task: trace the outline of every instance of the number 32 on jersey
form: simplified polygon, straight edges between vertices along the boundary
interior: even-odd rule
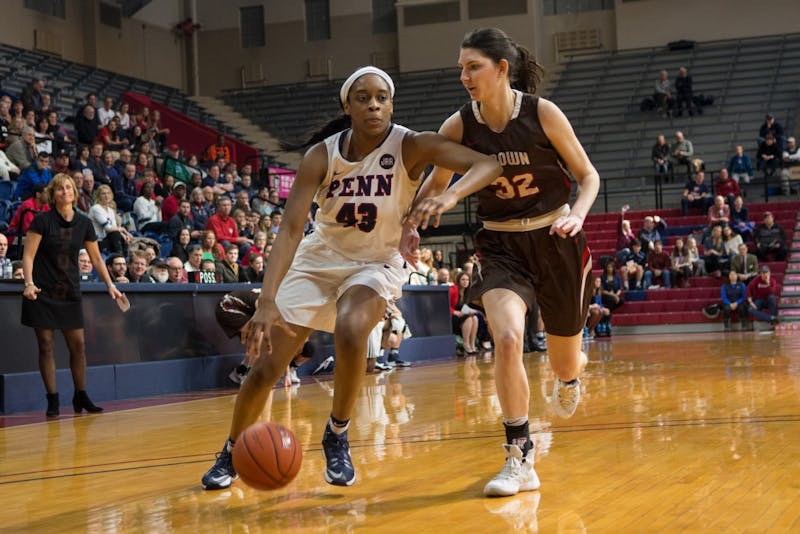
[[[504,176],[498,177],[490,186],[494,191],[497,197],[503,199],[523,198],[537,194],[541,191],[537,186],[533,185],[534,177],[532,173],[525,173],[514,176],[510,179]]]

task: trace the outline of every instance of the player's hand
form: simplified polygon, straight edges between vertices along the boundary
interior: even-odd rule
[[[417,204],[406,218],[407,222],[416,226],[420,226],[423,230],[427,228],[433,218],[432,226],[435,228],[439,226],[442,214],[455,206],[458,200],[457,196],[445,190],[442,194],[424,199]]]
[[[28,285],[24,287],[23,296],[28,299],[33,301],[37,300],[38,296],[42,289],[34,285]]]
[[[246,353],[254,355],[259,354],[263,343],[267,353],[271,353],[272,349],[270,337],[272,329],[276,327],[283,329],[289,336],[293,337],[296,335],[291,329],[281,315],[273,300],[266,302],[260,302],[255,313],[251,319],[242,329],[244,335],[246,331],[247,346]]]
[[[413,262],[414,260],[413,252],[419,247],[420,237],[415,225],[405,222],[402,224],[402,230],[399,248],[400,253],[406,262]]]
[[[571,214],[569,215],[560,217],[554,222],[549,231],[550,235],[557,234],[563,238],[576,236],[582,230],[583,220],[579,217]]]

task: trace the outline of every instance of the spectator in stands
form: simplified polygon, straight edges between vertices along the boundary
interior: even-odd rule
[[[129,135],[130,130],[131,126],[131,118],[129,112],[129,105],[125,102],[121,102],[118,111],[114,114],[119,120],[119,125],[122,135],[130,140]]]
[[[167,137],[170,133],[170,129],[162,126],[160,120],[160,110],[153,110],[150,115],[148,123],[146,132],[157,144],[159,152],[167,145]]]
[[[730,226],[723,226],[722,229],[723,246],[728,257],[732,259],[738,254],[739,247],[743,242],[742,237],[738,234],[734,232]]]
[[[663,250],[662,240],[658,239],[653,242],[654,248],[648,255],[647,262],[647,269],[645,273],[644,284],[645,289],[664,287],[668,289],[671,288],[671,260],[670,255]]]
[[[86,169],[86,172],[74,171],[71,174],[79,190],[76,209],[87,215],[94,202],[94,178],[89,169]]]
[[[97,110],[97,117],[101,127],[106,127],[110,122],[110,121],[116,117],[116,113],[113,108],[114,99],[108,96],[104,98],[103,106]]]
[[[9,160],[5,152],[0,148],[0,180],[5,181],[9,181],[12,177],[12,176],[16,179],[21,172],[18,166]]]
[[[13,198],[25,200],[33,194],[33,189],[36,184],[48,185],[52,179],[52,174],[50,170],[50,157],[48,153],[44,152],[40,152],[36,159],[36,163],[23,171],[20,175],[13,193]]]
[[[237,208],[233,210],[232,217],[236,223],[238,232],[240,237],[244,237],[252,240],[255,233],[255,226],[251,226],[247,218],[245,211]]]
[[[140,195],[136,199],[133,205],[133,211],[137,218],[137,225],[140,232],[167,233],[167,225],[162,220],[162,214],[160,209],[156,204],[153,198],[153,188],[152,184],[146,183],[141,187]]]
[[[178,239],[182,229],[186,229],[190,234],[190,240],[194,239],[199,240],[202,235],[202,230],[194,230],[194,222],[191,216],[191,205],[188,200],[182,199],[179,204],[177,213],[167,222],[168,226],[168,233],[171,237],[173,242],[173,250],[178,244]],[[162,221],[163,219],[163,209],[162,211]]]
[[[703,242],[705,267],[710,276],[719,278],[729,270],[729,258],[725,250],[722,235],[722,226],[714,226],[711,230],[710,234]]]
[[[771,135],[774,139],[779,148],[779,152],[784,151],[786,139],[783,126],[776,120],[773,114],[767,113],[765,117],[765,121],[759,129],[759,134],[757,139],[759,148],[763,145],[767,138]]]
[[[198,244],[191,244],[188,248],[188,259],[184,266],[184,270],[189,273],[200,271],[202,267],[203,253],[201,246]]]
[[[465,300],[467,288],[470,286],[471,279],[469,274],[462,272],[458,277],[455,285],[457,298],[455,302],[451,302],[451,310],[453,333],[461,336],[465,353],[470,355],[479,353],[476,344],[478,329],[478,311],[469,307],[469,303]]]
[[[191,234],[188,228],[183,227],[179,229],[176,237],[174,238],[171,250],[172,255],[180,259],[182,264],[188,261],[189,255],[188,249],[191,244]]]
[[[429,285],[429,280],[435,276],[430,267],[421,260],[421,250],[417,248],[412,251],[412,256],[407,265],[410,272],[407,283],[410,285]]]
[[[69,159],[69,155],[67,151],[62,149],[53,155],[54,160],[53,171],[53,175],[61,173],[71,175],[70,163]]]
[[[49,132],[49,123],[45,117],[43,117],[36,120],[34,125],[35,131],[35,137],[38,151],[43,152],[41,151],[47,152],[52,154],[54,150],[54,137]]]
[[[226,163],[231,161],[231,155],[229,147],[225,144],[225,137],[223,134],[219,134],[215,143],[208,146],[205,151],[204,158],[206,161],[213,162],[217,162],[218,159],[223,159]]]
[[[226,197],[222,197],[218,200],[216,213],[209,218],[205,228],[214,232],[220,242],[225,246],[229,243],[241,246],[245,244],[252,244],[252,240],[239,236],[237,227],[235,222],[230,216],[232,205],[231,200]]]
[[[657,215],[653,216],[648,216],[644,217],[642,229],[638,232],[637,236],[646,254],[653,250],[655,241],[659,240],[663,241],[661,233],[665,231],[667,227],[667,223],[660,216]]]
[[[655,91],[653,97],[657,105],[657,112],[662,116],[671,116],[671,111],[673,100],[668,74],[666,70],[662,70],[659,74],[659,78],[655,83]]]
[[[243,269],[244,273],[244,277],[247,282],[255,284],[261,284],[263,279],[265,261],[262,256],[252,256],[249,261],[249,267]]]
[[[734,200],[732,207],[730,209],[731,225],[742,237],[744,241],[752,241],[752,233],[755,227],[755,223],[749,220],[749,214],[748,210],[744,205],[743,197],[739,194]]]
[[[774,220],[772,212],[765,212],[762,223],[757,226],[754,233],[755,253],[760,261],[767,261],[769,254],[773,256],[775,261],[784,261],[787,253],[785,232]]]
[[[781,184],[783,195],[791,195],[790,181],[793,168],[796,172],[800,165],[800,147],[798,147],[795,137],[788,137],[786,149],[782,152],[782,157]],[[795,180],[800,176],[796,174]]]
[[[724,197],[726,203],[729,207],[733,205],[735,198],[741,194],[740,188],[738,182],[731,180],[727,169],[723,167],[719,172],[719,178],[716,183],[715,188],[715,193],[720,196]]]
[[[186,185],[182,182],[176,182],[172,190],[172,194],[165,197],[161,205],[162,213],[162,220],[169,221],[178,211],[178,207],[182,200],[186,199],[186,191],[187,193]]]
[[[90,257],[87,250],[83,248],[79,250],[78,257],[78,269],[80,282],[94,282],[98,280],[94,273]]]
[[[12,279],[13,272],[12,261],[8,256],[9,243],[6,235],[0,233],[0,279]]]
[[[47,114],[47,131],[53,140],[55,150],[58,151],[64,150],[75,141],[74,140],[66,129],[59,125],[57,112],[53,110]]]
[[[42,92],[42,104],[41,109],[37,111],[37,116],[46,118],[52,109],[52,96],[46,92]]]
[[[181,159],[180,154],[180,146],[174,143],[167,146],[165,151],[164,156],[179,160]]]
[[[28,127],[24,127],[21,132],[21,136],[10,144],[5,151],[9,159],[20,169],[24,171],[33,165],[37,158],[38,151],[36,146],[35,129]]]
[[[763,264],[759,269],[759,276],[750,281],[747,286],[747,295],[748,313],[757,319],[762,321],[769,322],[774,325],[778,323],[778,311],[777,306],[779,295],[778,286],[776,280],[772,278],[769,266]],[[765,309],[769,313],[763,313]]]
[[[12,103],[10,112],[13,120],[19,119],[23,119],[23,125],[24,127],[25,118],[24,109],[24,105],[21,100],[17,100]]]
[[[738,254],[731,259],[731,272],[736,273],[738,280],[745,283],[749,283],[758,273],[758,260],[756,256],[748,251],[748,247],[746,243],[742,243],[738,245]]]
[[[252,176],[248,174],[241,176],[239,182],[236,183],[234,187],[234,194],[238,195],[243,192],[247,194],[248,198],[248,212],[252,209],[249,204],[250,199],[254,198],[256,194],[256,190],[252,187]]]
[[[269,200],[269,188],[265,185],[263,185],[258,188],[257,196],[252,199],[251,204],[252,209],[261,215],[271,215],[273,208]]]
[[[707,213],[708,217],[709,227],[718,226],[728,227],[730,219],[730,209],[725,202],[725,198],[718,194],[714,199],[714,204],[708,208]]]
[[[201,188],[194,188],[190,194],[191,204],[191,215],[194,222],[192,230],[204,230],[210,217],[214,214],[215,211],[212,205],[206,201]]]
[[[688,73],[686,67],[681,66],[679,70],[678,76],[675,81],[675,90],[676,94],[674,115],[678,117],[682,115],[683,106],[685,105],[690,116],[694,116],[693,88],[692,77]]]
[[[146,253],[140,250],[136,250],[131,252],[128,270],[128,278],[130,283],[156,283],[148,273],[147,275],[147,269],[149,264]]]
[[[45,85],[44,80],[38,78],[33,80],[30,84],[23,89],[21,96],[21,100],[25,109],[29,109],[39,113],[42,109],[43,105],[43,99],[42,97]]]
[[[738,183],[749,183],[753,176],[753,169],[751,161],[748,155],[744,151],[743,146],[739,145],[735,146],[736,154],[731,159],[728,165],[728,170],[732,179]]]
[[[103,153],[103,171],[105,175],[109,180],[109,184],[114,192],[116,202],[120,210],[126,212],[131,210],[136,196],[136,175],[135,166],[132,170],[133,174],[133,185],[131,188],[129,176],[130,170],[127,171],[123,166],[122,172],[118,171],[114,161],[114,156],[112,152],[108,151]]]
[[[110,187],[106,185],[100,185],[95,192],[95,203],[90,209],[88,215],[92,222],[99,241],[101,249],[110,253],[117,253],[126,254],[127,246],[132,237],[125,227],[118,223],[115,204],[113,200],[113,193]]]
[[[738,314],[742,330],[748,329],[747,310],[747,287],[737,276],[732,270],[729,274],[728,282],[721,287],[722,310],[724,326],[725,331],[730,330],[730,321],[731,313],[735,312]]]
[[[187,275],[183,267],[184,262],[175,256],[172,256],[167,259],[168,278],[167,283],[187,283]]]
[[[136,166],[138,174],[143,175],[146,171],[151,170],[155,171],[154,163],[154,159],[147,153],[141,152],[137,155],[135,164]],[[142,145],[140,149],[145,147],[147,145]]]
[[[98,135],[98,140],[102,142],[105,150],[119,151],[129,146],[127,140],[120,135],[119,124],[118,119],[115,117],[110,120],[106,126],[102,128]]]
[[[46,184],[38,183],[33,186],[31,192],[31,196],[21,203],[11,218],[7,232],[9,236],[16,236],[20,238],[26,235],[32,221],[39,213],[50,211],[46,190]]]
[[[444,255],[443,250],[439,249],[435,249],[433,252],[433,267],[437,270],[441,268],[446,267],[446,264],[444,260]]]
[[[773,135],[768,134],[764,141],[760,146],[757,153],[757,168],[763,171],[765,180],[775,174],[776,170],[780,168],[782,157],[782,153]]]
[[[122,254],[116,253],[111,253],[106,259],[106,265],[109,273],[112,279],[115,283],[127,283],[130,281],[127,277],[127,260]]]
[[[211,188],[215,195],[221,196],[226,195],[226,196],[234,190],[234,186],[232,181],[229,177],[221,175],[220,166],[216,164],[212,164],[208,170],[208,174],[203,181],[203,186]]]
[[[693,276],[702,276],[706,274],[705,263],[704,259],[700,254],[695,238],[690,236],[686,241],[686,245],[691,263],[693,268]]]
[[[233,206],[233,211],[237,210],[241,210],[245,214],[251,211],[250,204],[250,200],[249,196],[246,191],[240,191],[237,193],[235,193],[235,202]]]
[[[0,100],[0,149],[5,149],[9,143],[9,135],[12,122],[12,117],[10,113],[10,101],[3,99],[5,100]]]
[[[75,120],[75,128],[78,142],[83,144],[90,145],[96,140],[100,130],[99,121],[96,116],[96,112],[94,107],[90,105],[85,105],[80,114]]]
[[[87,145],[78,145],[77,151],[76,158],[71,161],[70,165],[70,169],[74,171],[82,171],[89,168],[88,162],[91,156],[90,151],[90,147]]]
[[[621,280],[616,271],[614,262],[613,260],[605,263],[603,267],[603,272],[600,277],[602,290],[601,297],[603,305],[611,311],[613,311],[624,303],[622,292],[623,285]]]
[[[651,153],[651,158],[654,164],[655,174],[658,177],[669,177],[671,169],[670,156],[670,147],[667,143],[664,134],[658,134],[656,142],[652,148]]]
[[[689,280],[692,274],[693,268],[688,248],[685,245],[683,239],[677,238],[673,247],[671,255],[671,276],[675,281],[675,285],[682,288],[689,287]]]
[[[687,180],[691,180],[692,172],[692,158],[694,155],[694,151],[692,142],[684,137],[683,131],[677,131],[675,134],[675,141],[671,147],[671,154],[673,165],[683,165],[686,169],[686,176]]]
[[[681,207],[683,216],[689,216],[689,208],[699,208],[700,213],[707,214],[709,208],[713,203],[713,199],[708,185],[704,183],[704,172],[700,171],[695,174],[694,180],[688,181],[684,188],[683,194],[681,200]]]
[[[96,183],[110,185],[111,183],[111,179],[106,172],[106,168],[103,157],[104,149],[102,142],[96,142],[91,145],[89,160],[88,158],[87,165],[92,172]]]
[[[241,247],[244,249],[239,253],[242,258],[241,263],[243,267],[248,267],[252,258],[256,256],[264,257],[266,261],[267,233],[259,231],[254,234],[253,244],[248,247]]]
[[[225,251],[222,245],[218,242],[214,231],[210,230],[206,230],[203,234],[201,241],[201,249],[203,253],[203,258],[204,260],[208,259],[216,261],[222,259],[225,255]]]
[[[595,278],[593,292],[592,301],[589,306],[585,332],[584,337],[601,337],[605,336],[606,332],[610,332],[609,326],[611,315],[610,309],[605,306],[603,302],[603,290],[600,278]]]
[[[237,283],[245,281],[243,269],[241,269],[238,263],[239,251],[237,246],[233,245],[228,245],[225,249],[224,257],[218,260],[216,272],[220,275],[222,283]]]
[[[279,231],[282,220],[282,214],[279,210],[272,213],[271,221],[272,221],[270,229],[271,233],[277,235]]]
[[[174,196],[173,193],[176,182],[175,177],[169,174],[165,174],[162,179],[156,181],[154,185],[154,191],[156,198],[160,200],[159,204],[163,206],[163,202],[170,196]],[[190,189],[194,189],[190,186],[186,185],[187,190],[184,192],[187,193]]]
[[[647,258],[646,254],[642,249],[642,244],[637,238],[632,244],[631,252],[623,259],[622,266],[620,270],[625,290],[629,290],[630,282],[634,280],[634,288],[638,290],[643,289],[643,281],[645,270],[647,263]]]
[[[151,262],[146,274],[150,276],[154,283],[167,283],[169,279],[169,272],[168,263],[164,260],[160,258],[157,258]]]

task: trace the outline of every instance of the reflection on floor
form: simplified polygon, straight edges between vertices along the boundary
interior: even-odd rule
[[[710,335],[623,337],[589,343],[590,362],[583,381],[584,394],[576,415],[567,421],[554,418],[548,400],[554,378],[544,354],[525,355],[531,389],[530,422],[537,446],[536,458],[542,489],[508,498],[488,499],[481,497],[482,485],[503,466],[502,435],[491,353],[366,377],[350,432],[353,458],[360,480],[351,488],[330,487],[322,479],[321,433],[331,402],[332,383],[320,380],[277,391],[262,417],[289,426],[303,445],[305,462],[296,480],[281,491],[258,492],[237,481],[228,491],[203,492],[198,481],[226,437],[234,396],[222,395],[0,429],[0,500],[0,530],[40,532],[347,532],[356,530],[396,532],[530,532],[775,531],[800,530],[800,439],[800,341],[797,337],[738,333],[727,336]]]

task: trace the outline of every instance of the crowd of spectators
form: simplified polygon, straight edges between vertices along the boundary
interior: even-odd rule
[[[234,161],[223,134],[200,155],[184,154],[180,147],[169,141],[170,130],[161,125],[160,112],[143,107],[132,111],[127,103],[116,104],[112,97],[105,97],[98,108],[96,95],[90,93],[71,118],[71,123],[63,120],[45,89],[44,80],[35,79],[16,101],[7,95],[0,98],[0,179],[13,183],[10,199],[13,213],[7,228],[3,228],[3,241],[7,243],[2,257],[20,258],[25,234],[35,214],[49,209],[43,188],[59,173],[70,174],[78,190],[77,208],[91,219],[103,253],[116,280],[135,283],[178,283],[192,281],[259,282],[282,218],[283,203],[276,189],[271,188],[268,178],[255,177],[250,163]],[[192,176],[186,181],[175,180],[164,163],[172,157]],[[82,274],[86,280],[94,279],[90,271]],[[308,230],[314,227],[310,216]]]

